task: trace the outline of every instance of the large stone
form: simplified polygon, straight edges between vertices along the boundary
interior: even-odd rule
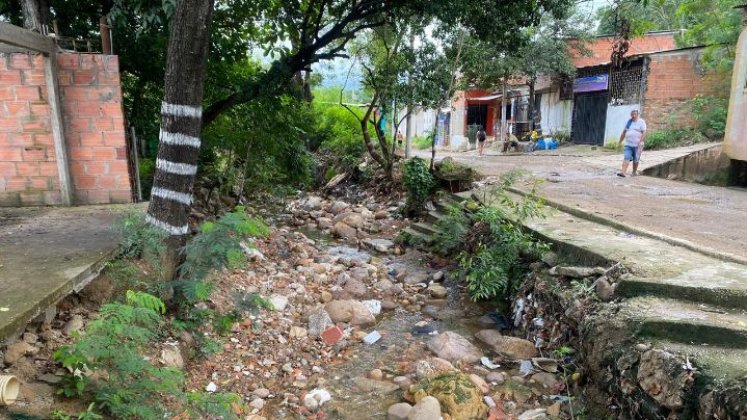
[[[487,412],[487,408],[483,401],[483,394],[469,378],[466,374],[459,372],[449,372],[419,382],[413,389],[412,394],[416,402],[427,395],[436,398],[439,402],[442,410],[450,415],[453,420],[485,419]]]
[[[432,338],[428,343],[428,348],[438,356],[451,362],[460,361],[467,363],[476,363],[482,356],[481,351],[465,338],[454,332],[447,331]]]
[[[350,279],[345,282],[344,291],[348,293],[354,297],[359,298],[365,297],[368,293],[366,285],[362,282],[356,279]]]
[[[410,404],[402,402],[404,403],[398,403],[391,406],[389,408],[387,411],[387,420],[408,420],[408,417],[413,408]]]
[[[602,276],[596,281],[595,290],[600,300],[607,302],[613,298],[615,291],[615,287],[608,281],[606,276]]]
[[[275,294],[277,295],[272,295],[269,299],[274,309],[278,311],[283,311],[289,303],[289,299],[285,296]]]
[[[532,375],[531,379],[545,388],[549,388],[551,389],[555,387],[560,383],[558,379],[554,374],[546,372],[539,372],[533,375]]]
[[[354,325],[373,325],[376,321],[375,317],[365,305],[358,301],[354,300],[336,300],[325,305],[325,309],[329,315],[333,322],[348,322]]]
[[[343,223],[354,228],[362,228],[365,222],[364,218],[361,214],[352,212],[347,212],[336,215],[333,219],[333,223]]]
[[[85,323],[83,318],[80,314],[76,314],[71,317],[71,319],[63,326],[62,330],[63,334],[69,336],[76,332],[80,332],[83,328]]]
[[[322,198],[317,196],[309,196],[302,202],[302,206],[305,210],[310,211],[318,210],[321,208],[322,204]]]
[[[362,241],[363,245],[370,249],[374,250],[381,253],[388,253],[395,245],[393,241],[386,239],[366,239]]]
[[[323,307],[319,307],[319,308],[315,310],[309,315],[308,328],[308,335],[311,337],[318,337],[328,328],[334,325],[332,320],[329,314]]]
[[[484,329],[475,334],[476,338],[483,343],[491,347],[493,346],[501,340],[503,336],[498,330],[492,329]]]
[[[681,357],[661,350],[648,350],[641,355],[637,375],[637,381],[642,390],[658,403],[670,410],[677,412],[683,408],[685,401],[691,390],[692,382],[690,373],[681,367],[687,362]]]
[[[515,360],[522,359],[530,359],[536,356],[537,350],[534,344],[527,340],[509,336],[499,336],[501,337],[492,336],[491,339],[495,341],[491,346],[493,351]]]
[[[437,420],[441,418],[441,409],[439,401],[435,398],[431,396],[426,396],[413,406],[407,418],[409,420]]]
[[[332,214],[337,215],[343,212],[347,209],[348,209],[349,205],[348,203],[341,201],[336,201],[330,206],[329,210]]]
[[[29,354],[33,353],[34,347],[24,341],[19,341],[12,344],[8,345],[4,353],[4,362],[8,365],[12,365],[16,363],[23,357]]]
[[[432,297],[436,299],[442,299],[446,297],[448,293],[448,291],[445,287],[438,284],[433,284],[428,287],[428,290],[431,296]]]
[[[353,378],[353,382],[358,390],[364,393],[373,393],[379,395],[387,395],[395,392],[399,390],[399,386],[395,383],[381,380],[372,379],[361,376],[359,377]]]
[[[357,233],[356,229],[342,222],[336,222],[333,227],[333,234],[341,238],[346,239],[355,238]]]
[[[179,347],[171,346],[166,346],[161,350],[160,360],[163,365],[169,367],[173,367],[181,369],[184,367],[184,360],[181,353]]]

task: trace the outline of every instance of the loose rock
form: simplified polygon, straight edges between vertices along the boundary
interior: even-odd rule
[[[413,408],[410,404],[406,403],[398,403],[389,407],[387,411],[387,420],[408,420],[408,417]]]
[[[441,409],[439,401],[435,398],[431,396],[426,396],[419,401],[415,406],[413,406],[407,418],[409,420],[433,420],[441,418]]]
[[[448,331],[440,334],[432,339],[428,343],[428,348],[441,358],[452,362],[457,361],[462,361],[466,363],[475,363],[481,358],[482,354],[479,349],[472,344],[467,339],[456,333]]]

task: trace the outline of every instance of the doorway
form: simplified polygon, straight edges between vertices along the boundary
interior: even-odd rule
[[[469,104],[467,111],[467,126],[475,125],[479,125],[487,129],[488,117],[488,104]]]
[[[572,142],[579,144],[584,144],[603,145],[605,134],[608,94],[606,91],[576,94],[574,100],[572,130]]]

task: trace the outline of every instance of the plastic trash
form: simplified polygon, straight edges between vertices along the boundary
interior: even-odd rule
[[[495,369],[500,368],[500,365],[498,364],[493,363],[488,357],[483,357],[480,359],[482,365],[490,369]]]
[[[370,345],[375,343],[381,339],[382,338],[381,334],[377,331],[373,331],[367,335],[363,338],[363,342]]]
[[[534,372],[532,361],[530,360],[521,360],[520,363],[520,372],[523,376],[527,376]]]

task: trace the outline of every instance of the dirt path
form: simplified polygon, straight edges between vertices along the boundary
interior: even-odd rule
[[[451,156],[458,161],[473,166],[486,176],[498,176],[514,169],[526,169],[544,181],[540,188],[541,194],[550,200],[655,233],[684,240],[720,252],[747,258],[747,229],[743,228],[747,220],[747,191],[667,180],[645,176],[622,178],[616,176],[620,157],[612,152],[583,148],[562,149],[555,156],[542,153],[528,155],[506,155],[492,154],[479,159],[474,152],[458,153],[439,153],[439,157]],[[645,153],[642,167],[681,155],[696,148],[691,147],[680,150],[650,151]]]

